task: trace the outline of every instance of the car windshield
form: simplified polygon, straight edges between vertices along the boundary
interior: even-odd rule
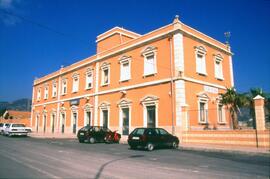
[[[16,127],[25,127],[25,125],[23,124],[14,124],[11,126]]]
[[[81,129],[83,130],[87,130],[91,127],[88,125],[86,126],[85,126]]]
[[[145,130],[146,129],[140,128],[139,129],[135,129],[132,133],[134,135],[143,135]]]

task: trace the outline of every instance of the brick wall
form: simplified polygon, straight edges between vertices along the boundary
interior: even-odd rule
[[[231,146],[248,147],[257,147],[257,146],[261,148],[270,148],[270,130],[257,131],[256,133],[256,130],[239,130],[217,131],[211,131],[200,130],[196,131],[189,131],[182,133],[182,143],[185,144],[208,144],[217,145],[228,146],[233,147]]]

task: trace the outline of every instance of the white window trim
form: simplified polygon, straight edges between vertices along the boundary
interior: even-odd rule
[[[207,52],[205,48],[202,46],[197,46],[193,47],[195,48],[195,59],[196,69],[196,73],[200,75],[206,76],[209,74],[207,74],[206,59],[206,52]],[[198,71],[197,66],[198,64],[197,63],[198,59],[197,58],[198,54],[203,56],[204,66],[204,72],[200,71]]]
[[[68,87],[67,89],[68,85],[68,81],[67,78],[63,78],[65,79],[62,79],[62,84],[61,95],[66,95],[67,93]],[[64,88],[66,85],[66,92],[64,92]],[[64,82],[66,82],[66,84],[64,87]]]
[[[159,98],[155,96],[149,95],[147,96],[142,99],[141,98],[141,102],[143,106],[143,127],[147,127],[147,106],[155,106],[155,115],[156,119],[155,120],[155,127],[156,127],[160,126],[158,125],[159,123],[158,116],[159,106],[158,108],[159,104],[158,106],[159,103],[158,102]]]
[[[49,96],[49,88],[48,84],[45,84],[44,87],[44,99],[47,100]]]
[[[41,99],[41,88],[38,88],[37,97],[37,101],[40,101]]]
[[[208,118],[209,115],[207,115],[208,111],[208,105],[209,97],[207,95],[203,94],[201,95],[200,96],[199,94],[197,103],[198,107],[198,123],[201,124],[208,124],[209,119]],[[205,121],[201,121],[200,116],[200,103],[205,103],[205,110],[207,110],[207,114],[206,112],[204,113],[205,117]]]
[[[214,62],[215,74],[215,78],[219,80],[224,80],[223,69],[223,58],[219,53],[218,55],[214,55]],[[220,62],[221,74],[221,76],[218,76],[217,73],[216,63],[219,62]]]
[[[77,93],[79,90],[79,85],[80,87],[79,82],[80,82],[79,75],[78,73],[74,73],[72,76],[72,93]],[[77,80],[77,85],[75,82],[76,78]]]
[[[103,111],[106,110],[108,111],[108,126],[106,127],[110,128],[110,104],[108,102],[104,102],[99,106],[100,112],[100,119],[99,123],[100,121],[100,126],[103,126]]]
[[[119,61],[120,65],[120,80],[119,80],[120,82],[129,81],[131,78],[131,57],[129,56],[122,56]],[[127,78],[122,79],[123,75],[122,76],[123,70],[123,65],[125,64],[128,63],[129,73],[129,77]]]
[[[53,115],[55,117],[54,120],[54,134],[56,131],[56,124],[55,126],[56,122],[57,114],[55,110],[54,109],[52,113],[51,114],[50,124],[51,123],[50,125],[51,129],[51,133],[52,133],[53,119]]]
[[[101,65],[100,70],[101,68],[101,86],[106,86],[110,84],[110,64],[106,62],[105,62]],[[104,83],[104,70],[105,70],[108,69],[108,83]]]
[[[129,100],[127,99],[123,99],[118,103],[119,111],[119,128],[118,132],[122,135],[123,135],[123,114],[122,109],[128,108],[129,110],[129,135],[131,131],[132,133],[131,128],[131,116],[132,118],[131,111],[132,113],[131,108],[131,103],[133,103]]]
[[[48,116],[46,111],[44,111],[42,115],[43,119],[42,124],[42,132],[46,133],[47,129],[47,125],[46,125],[48,120]],[[44,118],[45,119],[46,117],[46,124],[45,122]],[[45,132],[44,129],[44,125],[45,127]]]
[[[86,71],[85,76],[85,90],[88,90],[93,88],[93,83],[94,77],[93,79],[94,70],[92,68],[88,68]],[[91,74],[92,82],[91,87],[88,87],[88,82],[87,84],[88,75]]]
[[[87,124],[86,122],[88,121],[86,121],[87,115],[86,116],[87,112],[90,112],[91,116],[90,114],[90,122],[92,126],[94,121],[93,120],[93,106],[91,104],[87,103],[84,107],[84,126],[88,125]]]
[[[217,123],[220,124],[224,124],[222,125],[227,124],[226,117],[226,113],[224,112],[226,112],[224,104],[222,107],[222,117],[223,121],[220,121],[219,116],[219,105],[222,105],[220,101],[221,100],[221,96],[218,96],[217,99],[216,103],[217,105]]]
[[[57,96],[57,82],[54,81],[52,84],[52,98],[58,97]],[[54,91],[56,93],[54,96]]]
[[[149,46],[145,48],[141,53],[144,58],[144,69],[143,77],[145,77],[157,74],[157,48],[155,47]],[[146,70],[145,68],[145,64],[147,63],[147,58],[148,56],[152,56],[153,54],[154,60],[153,58],[154,62],[154,72],[152,73],[148,73],[144,70]]]
[[[35,128],[36,132],[39,132],[40,131],[39,126],[40,119],[40,115],[38,112],[36,115],[36,121]],[[37,129],[38,129],[38,130],[37,131]]]
[[[73,133],[73,129],[74,119],[74,114],[76,114],[77,118],[76,128],[76,132],[75,132],[77,135],[78,127],[79,118],[78,111],[78,107],[73,105],[72,107],[71,105],[71,111],[70,115],[72,116],[70,116],[71,122],[71,126],[70,127],[71,131],[69,132]]]
[[[59,114],[60,114],[59,120],[60,119],[59,133],[62,133],[63,117],[63,113],[65,117],[64,126],[64,130],[65,128],[64,133],[66,132],[66,125],[67,119],[66,110],[63,108],[62,108]]]

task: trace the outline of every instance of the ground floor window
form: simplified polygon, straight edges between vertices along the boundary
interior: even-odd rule
[[[47,117],[45,114],[43,117],[43,132],[46,132],[46,129]]]
[[[122,108],[122,134],[125,135],[129,135],[129,108]]]
[[[64,133],[65,129],[65,119],[66,121],[65,117],[66,119],[65,113],[62,113],[61,116],[61,132]]]
[[[51,128],[52,132],[53,133],[54,133],[55,127],[55,114],[52,114]]]
[[[147,127],[149,128],[156,127],[156,106],[154,105],[152,106],[146,106],[147,114]]]
[[[36,118],[36,130],[38,133],[39,129],[39,115],[37,115]]]
[[[102,113],[103,117],[102,115],[103,119],[103,126],[104,128],[108,128],[108,110],[102,110]]]
[[[86,119],[85,125],[87,125],[91,126],[91,112],[90,111],[86,111],[85,114],[85,121]]]
[[[208,116],[207,105],[205,101],[200,101],[199,104],[199,122],[202,123],[207,123],[208,119],[207,120]]]
[[[223,105],[222,104],[218,104],[218,122],[221,123],[225,123],[225,117],[224,114],[225,116],[223,109]]]
[[[77,126],[77,112],[73,112],[75,113],[72,113],[73,121],[73,133],[76,134]]]

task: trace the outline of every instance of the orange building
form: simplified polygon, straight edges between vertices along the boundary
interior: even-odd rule
[[[76,133],[79,128],[88,124],[106,126],[113,130],[117,130],[124,136],[128,135],[135,127],[161,127],[181,137],[181,132],[191,129],[202,129],[208,127],[221,130],[230,129],[230,122],[224,108],[219,103],[220,98],[219,94],[224,92],[226,88],[234,86],[232,63],[232,53],[227,45],[220,42],[184,24],[176,17],[172,23],[143,35],[138,34],[122,28],[116,27],[98,36],[96,41],[97,45],[97,54],[66,67],[62,67],[57,71],[34,81],[33,90],[32,119],[31,124],[34,131],[44,133]]]

